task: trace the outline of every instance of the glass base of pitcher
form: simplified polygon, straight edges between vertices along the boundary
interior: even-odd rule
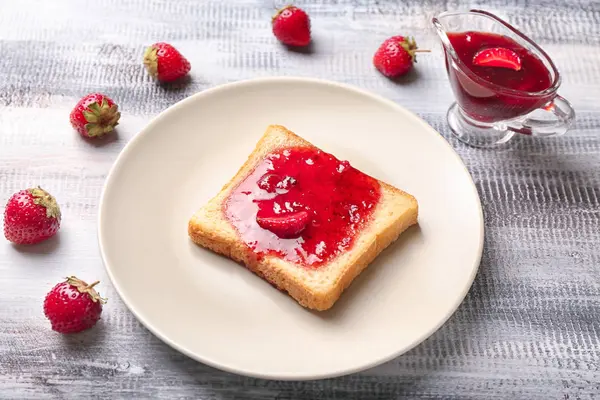
[[[450,107],[447,113],[447,120],[452,132],[457,139],[464,143],[474,147],[483,148],[494,148],[505,144],[514,136],[515,132],[509,130],[505,124],[497,123],[488,124],[475,121],[468,117],[461,109],[457,103],[453,103]]]

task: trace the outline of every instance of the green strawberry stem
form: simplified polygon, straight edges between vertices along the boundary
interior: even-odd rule
[[[112,131],[117,124],[120,118],[120,113],[116,104],[110,105],[106,99],[102,99],[100,105],[96,102],[92,103],[88,106],[88,110],[82,112],[87,122],[85,126],[89,136],[92,137],[101,136]]]
[[[40,205],[46,208],[46,214],[47,218],[51,218],[60,219],[61,215],[60,209],[57,203],[55,198],[42,188],[38,186],[37,188],[28,189],[34,200],[34,204]]]
[[[144,64],[146,68],[149,73],[153,78],[157,78],[158,74],[158,60],[157,51],[159,50],[152,45],[146,48],[144,55]]]

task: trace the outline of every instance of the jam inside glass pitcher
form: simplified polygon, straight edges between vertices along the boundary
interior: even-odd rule
[[[551,59],[537,44],[506,22],[488,12],[477,10],[466,12],[445,12],[432,20],[444,47],[448,76],[457,101],[448,110],[448,122],[454,134],[463,142],[478,147],[493,147],[507,142],[516,133],[538,136],[550,136],[564,134],[572,124],[575,114],[569,102],[557,94],[560,83],[560,75]]]

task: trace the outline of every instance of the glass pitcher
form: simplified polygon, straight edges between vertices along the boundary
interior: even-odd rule
[[[488,12],[477,10],[466,12],[445,12],[431,20],[441,40],[445,51],[448,75],[456,100],[450,107],[447,114],[447,120],[452,131],[459,140],[472,146],[487,148],[499,146],[509,141],[516,133],[541,137],[555,136],[563,134],[568,130],[575,118],[574,110],[568,101],[557,94],[561,81],[559,73],[551,59],[537,44],[506,22]],[[498,85],[489,81],[474,73],[470,66],[461,60],[448,35],[475,33],[493,34],[499,40],[511,40],[526,50],[526,57],[535,56],[547,70],[550,82],[549,87],[539,91],[526,91]]]

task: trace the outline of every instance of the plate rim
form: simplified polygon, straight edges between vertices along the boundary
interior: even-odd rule
[[[175,350],[196,361],[225,372],[253,378],[288,381],[300,381],[335,378],[366,370],[388,362],[410,351],[431,336],[443,326],[457,310],[470,290],[478,272],[483,254],[485,231],[483,210],[480,197],[471,174],[458,154],[439,132],[416,114],[395,102],[380,95],[353,85],[324,79],[294,76],[278,76],[246,79],[217,85],[197,92],[171,105],[154,117],[136,134],[124,146],[111,166],[103,184],[98,208],[97,225],[97,238],[103,266],[115,290],[127,308],[142,325],[163,342]],[[143,318],[137,311],[113,275],[105,254],[103,227],[102,221],[104,213],[105,201],[116,172],[125,158],[142,138],[158,123],[180,108],[203,97],[207,97],[216,92],[233,88],[254,85],[278,83],[304,83],[328,86],[353,92],[389,106],[412,118],[447,148],[451,152],[468,178],[472,194],[475,198],[478,210],[479,228],[477,255],[467,284],[447,314],[433,327],[418,337],[409,345],[378,359],[349,368],[339,368],[330,372],[313,374],[288,372],[278,373],[255,372],[220,363],[215,360],[193,353],[169,338],[151,323]]]

